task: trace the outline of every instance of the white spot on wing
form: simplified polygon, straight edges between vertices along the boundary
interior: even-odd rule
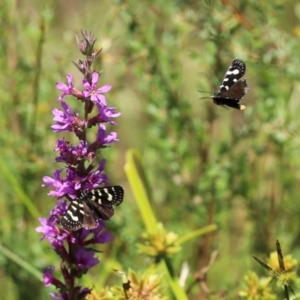
[[[67,212],[68,216],[69,214],[73,222],[74,221],[76,222],[80,219],[76,216],[74,216],[72,212],[70,211],[72,210],[68,210]],[[66,218],[65,216],[64,218]]]
[[[227,90],[230,88],[227,86],[222,85],[221,84],[220,89],[225,88]]]
[[[236,69],[232,71],[228,71],[226,75],[228,74],[229,75],[236,75],[240,73],[241,72],[237,69]]]

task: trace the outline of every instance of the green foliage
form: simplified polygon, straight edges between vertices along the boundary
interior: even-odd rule
[[[182,288],[178,285],[178,280],[174,273],[174,268],[172,265],[172,261],[170,258],[181,250],[180,244],[188,240],[212,231],[216,229],[216,226],[212,225],[190,233],[187,235],[180,238],[173,232],[166,232],[162,224],[155,221],[154,213],[151,208],[150,201],[147,195],[147,187],[148,186],[146,179],[145,172],[141,164],[140,155],[135,151],[130,150],[127,154],[127,162],[125,166],[125,170],[129,180],[136,201],[139,207],[140,212],[143,217],[144,223],[147,230],[143,235],[143,244],[137,245],[140,253],[154,258],[156,263],[163,261],[164,266],[166,267],[169,278],[169,285],[171,288],[176,299],[187,299],[187,295],[183,292]]]
[[[57,107],[55,82],[64,81],[66,73],[74,73],[76,85],[76,69],[71,62],[77,58],[74,35],[82,29],[92,30],[98,38],[97,47],[103,49],[95,68],[104,69],[100,79],[114,87],[107,100],[123,113],[118,125],[120,142],[116,147],[102,150],[108,165],[111,182],[124,185],[126,197],[108,226],[116,238],[100,255],[101,263],[86,282],[87,286],[120,284],[112,269],[124,270],[133,269],[138,275],[158,262],[157,274],[166,285],[165,290],[170,299],[181,292],[189,299],[223,299],[238,299],[241,291],[248,291],[241,279],[245,275],[247,287],[256,285],[265,293],[262,299],[279,299],[282,290],[264,290],[263,286],[270,287],[268,280],[263,283],[255,273],[249,273],[255,264],[252,255],[263,256],[273,250],[274,241],[278,238],[286,252],[293,252],[295,256],[300,254],[299,201],[300,158],[299,117],[300,41],[299,4],[292,1],[150,1],[75,1],[71,6],[62,1],[52,1],[46,8],[41,1],[19,3],[6,0],[1,5],[0,79],[1,97],[0,139],[1,147],[0,174],[1,183],[0,206],[0,229],[1,239],[0,274],[9,289],[5,299],[48,299],[49,290],[34,276],[48,265],[59,265],[57,259],[47,243],[40,243],[40,237],[35,231],[38,215],[46,217],[55,202],[41,186],[43,176],[52,174],[55,136],[50,129],[53,108]],[[247,66],[246,76],[250,90],[241,102],[248,107],[244,112],[223,109],[214,105],[210,99],[199,100],[203,95],[196,90],[213,91],[217,89],[230,61],[235,57],[243,59]],[[168,244],[174,253],[161,258],[154,245],[165,246],[172,232],[179,236]],[[138,253],[137,243],[151,248],[154,258],[149,258],[149,252]],[[181,281],[184,272],[183,261],[188,265],[188,275]],[[210,263],[212,251],[218,249],[219,255]],[[122,171],[125,160],[128,180]]]

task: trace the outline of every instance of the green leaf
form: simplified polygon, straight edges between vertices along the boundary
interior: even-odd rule
[[[1,253],[15,263],[31,274],[39,280],[41,280],[42,276],[42,273],[26,261],[13,252],[2,245],[0,243],[0,253]]]
[[[19,183],[14,175],[9,169],[6,165],[4,161],[0,159],[0,171],[5,177],[14,191],[17,198],[21,200],[21,201],[28,210],[33,217],[37,219],[40,215],[38,211],[32,201],[27,195],[24,191],[22,187]]]
[[[184,243],[189,240],[194,238],[208,233],[216,230],[217,229],[217,225],[213,224],[206,226],[202,228],[189,233],[177,239],[176,243],[179,244],[179,245]]]
[[[140,212],[147,231],[149,233],[153,232],[153,229],[157,227],[157,222],[150,204],[150,193],[147,182],[145,174],[142,166],[140,153],[137,150],[131,149],[126,152],[126,159],[125,170],[127,177]]]

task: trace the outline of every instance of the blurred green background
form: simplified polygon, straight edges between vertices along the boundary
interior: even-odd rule
[[[296,1],[160,1],[21,1],[3,0],[0,4],[1,39],[0,44],[1,87],[0,138],[0,292],[7,300],[32,299],[48,299],[51,289],[43,286],[41,273],[48,264],[58,266],[60,261],[47,242],[40,242],[40,236],[34,229],[39,226],[38,217],[47,217],[56,200],[46,195],[48,190],[41,187],[43,175],[52,175],[53,169],[63,167],[53,163],[55,156],[53,149],[58,135],[51,131],[52,109],[59,106],[55,82],[65,82],[66,74],[72,73],[76,84],[80,89],[82,78],[72,62],[81,58],[75,39],[82,29],[93,31],[97,39],[96,47],[104,49],[93,68],[99,70],[104,69],[100,85],[110,84],[114,87],[107,95],[108,103],[122,113],[115,129],[121,141],[101,153],[107,160],[107,170],[111,183],[124,185],[126,195],[124,203],[116,209],[116,213],[108,228],[116,238],[99,256],[102,262],[84,279],[86,285],[99,287],[120,283],[111,268],[143,270],[153,262],[137,253],[136,244],[140,239],[144,226],[124,171],[126,150],[137,148],[142,154],[144,170],[149,181],[155,213],[167,230],[183,235],[209,224],[218,224],[218,231],[184,244],[182,251],[173,257],[176,275],[180,275],[183,261],[191,267],[185,288],[191,287],[188,299],[238,299],[238,293],[243,287],[243,278],[249,270],[256,270],[261,274],[265,274],[253,259],[252,255],[265,259],[275,248],[276,237],[280,240],[284,253],[300,257],[300,208],[299,203],[300,155],[300,23],[300,4]],[[196,90],[212,92],[217,90],[230,62],[236,57],[245,60],[247,67],[246,76],[250,90],[241,103],[247,106],[246,111],[228,110],[214,105],[210,99],[200,100],[205,94]],[[195,280],[201,269],[206,266],[214,249],[219,252],[204,281],[212,295],[207,295]]]

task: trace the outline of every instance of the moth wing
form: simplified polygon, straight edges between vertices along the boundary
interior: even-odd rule
[[[245,63],[241,60],[237,59],[234,59],[230,65],[228,69],[225,74],[223,79],[218,92],[223,92],[227,91],[244,75],[246,71],[246,67]]]
[[[241,79],[243,80],[239,80],[229,89],[222,93],[222,98],[229,98],[238,101],[243,97],[245,96],[249,89],[247,85],[246,79]]]
[[[84,205],[81,200],[80,202],[78,199],[72,200],[66,212],[62,217],[60,223],[65,229],[72,230],[77,230],[81,228],[84,217]]]

